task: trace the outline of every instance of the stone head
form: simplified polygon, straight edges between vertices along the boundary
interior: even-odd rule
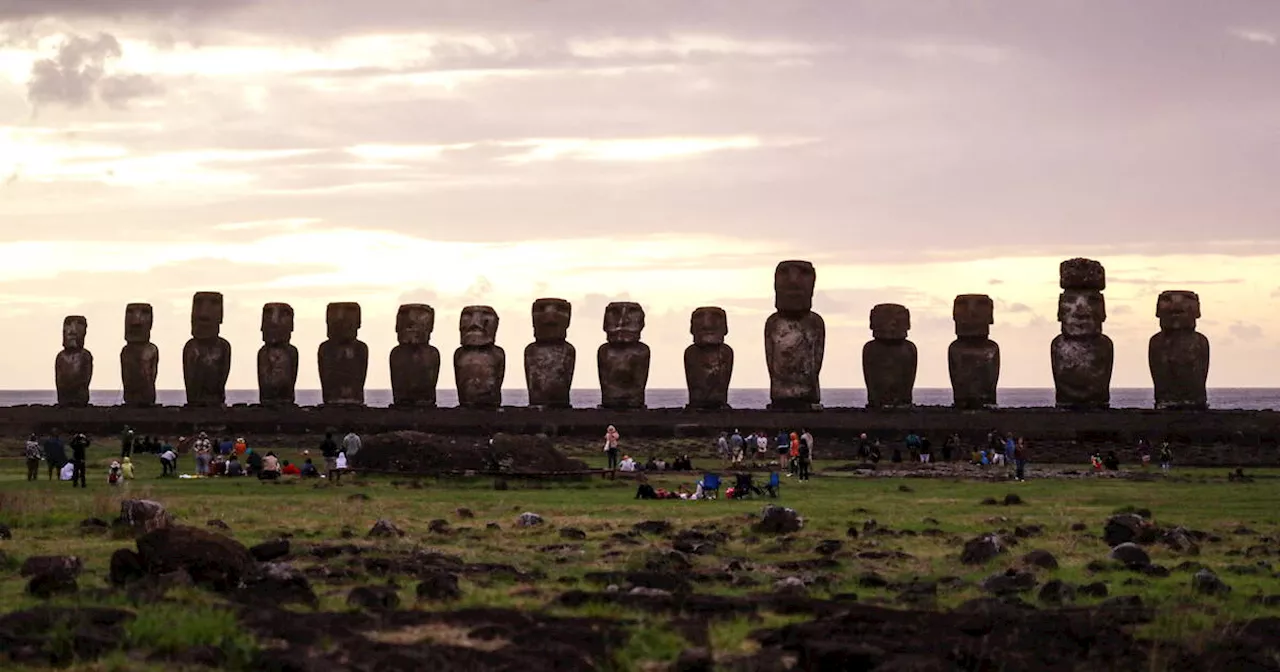
[[[145,343],[149,342],[153,325],[153,309],[150,304],[142,303],[131,303],[126,306],[125,313],[125,324],[124,331],[126,343]]]
[[[1065,290],[1060,294],[1058,310],[1058,320],[1061,324],[1061,334],[1069,336],[1082,336],[1102,334],[1102,326],[1106,319],[1105,299],[1099,291],[1089,290]]]
[[[223,295],[217,292],[198,292],[193,296],[192,318],[192,336],[198,339],[207,338],[216,338],[220,333],[220,327],[224,318]]]
[[[567,331],[570,325],[572,312],[571,305],[568,301],[556,298],[541,298],[534,301],[532,305],[532,321],[535,341],[541,342],[562,341],[567,338]]]
[[[1197,293],[1190,291],[1172,290],[1163,292],[1158,296],[1156,313],[1162,330],[1195,330],[1197,320],[1201,317],[1200,301]]]
[[[816,271],[811,262],[798,260],[780,261],[775,270],[774,285],[776,310],[783,313],[802,314],[812,311],[812,303],[816,280]]]
[[[612,302],[606,307],[603,322],[603,328],[607,336],[607,343],[632,343],[639,342],[645,325],[645,313],[640,304],[633,302]]]
[[[63,348],[71,350],[79,350],[84,348],[87,331],[87,321],[85,317],[81,316],[67,316],[64,320],[62,331],[62,338]]]
[[[461,345],[465,347],[479,347],[493,345],[496,341],[496,334],[499,324],[499,316],[492,307],[480,305],[466,306],[461,312],[459,325]]]
[[[295,314],[293,307],[286,303],[268,303],[263,306],[261,325],[264,343],[278,345],[289,343],[294,329]]]
[[[406,345],[429,344],[431,335],[434,329],[435,312],[431,306],[424,304],[404,304],[399,307],[396,319],[396,330],[399,343]]]
[[[877,304],[870,312],[870,325],[874,338],[878,340],[902,340],[906,339],[911,326],[909,309],[899,304]]]
[[[1075,258],[1061,262],[1059,270],[1060,282],[1060,288],[1066,290],[1089,290],[1100,291],[1105,290],[1106,286],[1105,270],[1101,263],[1095,260],[1080,258]]]
[[[362,313],[360,305],[354,302],[336,302],[328,304],[326,311],[327,339],[339,341],[353,341],[357,339],[358,332],[362,325]]]
[[[953,306],[953,319],[955,323],[955,334],[960,337],[989,337],[990,327],[994,321],[994,306],[993,301],[988,295],[974,294],[965,294],[956,296]]]
[[[716,307],[701,307],[694,310],[691,316],[690,331],[695,345],[719,345],[724,343],[728,332],[726,312],[722,308]]]

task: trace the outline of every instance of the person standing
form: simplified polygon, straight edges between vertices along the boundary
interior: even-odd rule
[[[1015,472],[1017,481],[1021,482],[1025,482],[1025,470],[1028,459],[1028,453],[1026,445],[1025,438],[1019,438],[1016,443],[1013,457],[1015,465]]]
[[[353,431],[349,431],[344,437],[341,445],[342,451],[349,458],[353,458],[359,451],[362,447],[362,442],[360,437]]]
[[[73,467],[72,482],[74,488],[78,482],[81,488],[87,488],[86,475],[86,452],[90,442],[88,438],[82,433],[77,433],[71,442]]]
[[[952,433],[944,442],[942,449],[943,462],[948,462],[952,461],[953,455],[958,452],[962,452],[960,443],[960,436],[956,433]]]
[[[126,425],[123,430],[121,436],[121,458],[130,457],[133,453],[135,437],[135,432],[130,426]]]
[[[332,432],[327,432],[320,446],[320,451],[325,460],[326,466],[326,477],[332,481],[336,473],[337,469],[336,460],[339,448],[333,437]]]
[[[814,438],[807,428],[803,428],[800,437],[802,443],[808,446],[810,458],[808,459],[812,460],[814,455],[816,455],[815,449]]]
[[[1167,472],[1171,469],[1172,453],[1169,441],[1166,440],[1162,442],[1159,454],[1160,466],[1163,471]]]
[[[213,443],[205,432],[200,432],[193,444],[193,449],[195,453],[196,471],[197,475],[205,476],[209,475],[209,464],[212,457],[213,449]]]
[[[805,437],[809,435],[806,430],[798,440],[798,453],[796,459],[798,463],[797,468],[797,473],[799,481],[807,481],[809,480],[812,451],[811,447]]]
[[[912,429],[907,435],[904,442],[907,453],[911,459],[919,459],[921,444],[921,437]]]
[[[614,425],[609,425],[606,430],[603,451],[607,457],[608,471],[616,471],[619,465],[619,442],[620,436]]]
[[[35,434],[31,434],[26,442],[24,449],[24,454],[26,459],[27,471],[27,481],[38,481],[39,466],[43,456],[41,447]]]
[[[738,463],[742,462],[744,458],[744,440],[738,429],[735,429],[729,439],[729,442],[732,453],[731,457],[733,462]]]
[[[731,460],[730,447],[726,432],[720,432],[716,442],[717,452],[721,460],[727,462]]]
[[[60,472],[63,466],[68,462],[64,444],[56,431],[44,442],[44,458],[46,462],[48,474],[48,480],[52,481]]]

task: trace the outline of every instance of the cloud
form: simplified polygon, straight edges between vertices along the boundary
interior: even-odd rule
[[[1264,31],[1252,29],[1233,29],[1227,32],[1233,36],[1241,40],[1251,43],[1275,47],[1280,41],[1275,34]]]
[[[149,0],[6,0],[0,4],[0,21],[52,17],[70,18],[85,17],[120,17],[135,16],[168,17],[229,11],[250,5],[258,0],[166,0],[160,3]]]
[[[1250,342],[1260,340],[1263,336],[1263,330],[1259,325],[1237,321],[1230,326],[1228,331],[1231,336],[1242,341]]]
[[[124,107],[129,101],[158,95],[164,90],[158,83],[145,76],[136,74],[107,74],[106,69],[109,62],[122,56],[121,44],[112,34],[102,33],[93,38],[74,35],[67,38],[60,44],[54,57],[35,61],[27,85],[27,97],[33,106],[61,106],[74,109],[84,107],[97,99],[114,108]]]
[[[1015,302],[1008,305],[1004,310],[1007,312],[1016,314],[1021,313],[1029,313],[1033,311],[1031,307],[1024,303],[1019,302]]]

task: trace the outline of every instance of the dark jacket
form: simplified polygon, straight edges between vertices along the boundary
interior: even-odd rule
[[[72,439],[71,444],[72,452],[74,461],[81,462],[86,461],[86,450],[90,443],[86,437],[81,436],[77,436]]]

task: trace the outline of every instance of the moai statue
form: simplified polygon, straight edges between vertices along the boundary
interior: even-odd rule
[[[1183,409],[1194,410],[1207,408],[1206,386],[1210,360],[1210,345],[1207,338],[1195,330],[1197,320],[1201,317],[1200,300],[1196,293],[1189,291],[1164,291],[1159,295],[1156,312],[1160,325],[1160,332],[1152,336],[1149,342],[1149,365],[1154,385],[1155,407],[1159,409]]]
[[[159,360],[159,352],[157,346],[150,341],[154,318],[152,305],[143,303],[131,303],[126,306],[125,315],[124,333],[126,344],[121,350],[120,359],[123,390],[123,401],[126,406],[148,407],[156,405],[156,384]]]
[[[391,350],[389,359],[393,399],[393,405],[399,407],[434,408],[438,404],[436,391],[440,371],[441,357],[438,349],[430,344],[430,338],[434,329],[435,313],[431,306],[424,304],[406,304],[399,307],[396,318],[397,346]]]
[[[258,352],[257,365],[260,404],[266,406],[296,406],[296,384],[299,368],[300,358],[298,350],[291,342],[295,318],[294,308],[287,303],[267,303],[262,308],[261,331],[264,344]]]
[[[821,410],[820,376],[825,350],[825,323],[821,316],[811,310],[817,272],[809,261],[793,261],[780,262],[775,269],[774,284],[776,312],[767,319],[764,330],[765,357],[770,379],[770,409],[783,410]]]
[[[649,346],[640,341],[645,324],[645,313],[640,304],[632,302],[612,302],[604,309],[603,328],[607,336],[606,342],[599,347],[597,354],[598,373],[601,390],[601,408],[621,410],[646,408],[645,395],[649,373],[651,356]]]
[[[324,405],[351,406],[362,406],[366,403],[364,390],[368,369],[368,346],[357,338],[362,322],[361,306],[357,303],[351,302],[329,303],[326,312],[327,340],[320,344],[318,351],[318,364]]]
[[[1104,267],[1097,261],[1077,258],[1062,262],[1060,266],[1060,286],[1063,290],[1059,297],[1058,320],[1061,324],[1061,333],[1051,343],[1051,360],[1056,392],[1056,406],[1068,409],[1096,409],[1109,407],[1110,397],[1109,391],[1114,361],[1114,347],[1112,341],[1101,332],[1107,315],[1102,290],[1106,288]]]
[[[505,376],[505,351],[495,343],[500,317],[491,306],[467,306],[462,310],[459,323],[460,337],[460,347],[454,352],[454,366],[459,406],[466,408],[499,408],[502,403],[502,387]]]
[[[734,351],[725,342],[728,330],[726,312],[720,307],[700,307],[693,311],[691,317],[690,332],[693,337],[693,344],[687,347],[684,353],[684,365],[688,394],[688,408],[712,410],[729,408],[728,394],[734,363]]]
[[[953,406],[962,409],[994,408],[997,403],[997,386],[1000,370],[1000,352],[998,344],[989,339],[990,328],[993,323],[994,303],[988,295],[966,294],[956,296],[953,306],[953,317],[957,339],[948,348],[948,364],[953,393]]]
[[[215,407],[226,406],[226,386],[230,371],[232,356],[232,346],[219,335],[224,316],[223,294],[215,292],[198,292],[194,295],[191,319],[191,338],[185,345],[183,351],[183,366],[187,405],[194,407]]]
[[[910,326],[910,313],[906,307],[896,304],[878,304],[870,312],[870,324],[874,340],[865,343],[862,354],[862,362],[869,408],[905,408],[913,405],[913,390],[916,377],[918,360],[917,348],[907,337]]]
[[[571,406],[570,395],[576,364],[576,350],[566,339],[572,316],[571,304],[566,300],[555,298],[542,298],[534,301],[532,307],[532,319],[535,341],[526,346],[524,353],[524,365],[530,407],[567,408]]]
[[[89,405],[90,397],[90,388],[93,372],[93,356],[85,347],[87,331],[87,319],[82,316],[69,316],[64,319],[62,331],[62,340],[63,348],[55,358],[55,379],[57,394],[57,405],[67,407],[85,407]]]

